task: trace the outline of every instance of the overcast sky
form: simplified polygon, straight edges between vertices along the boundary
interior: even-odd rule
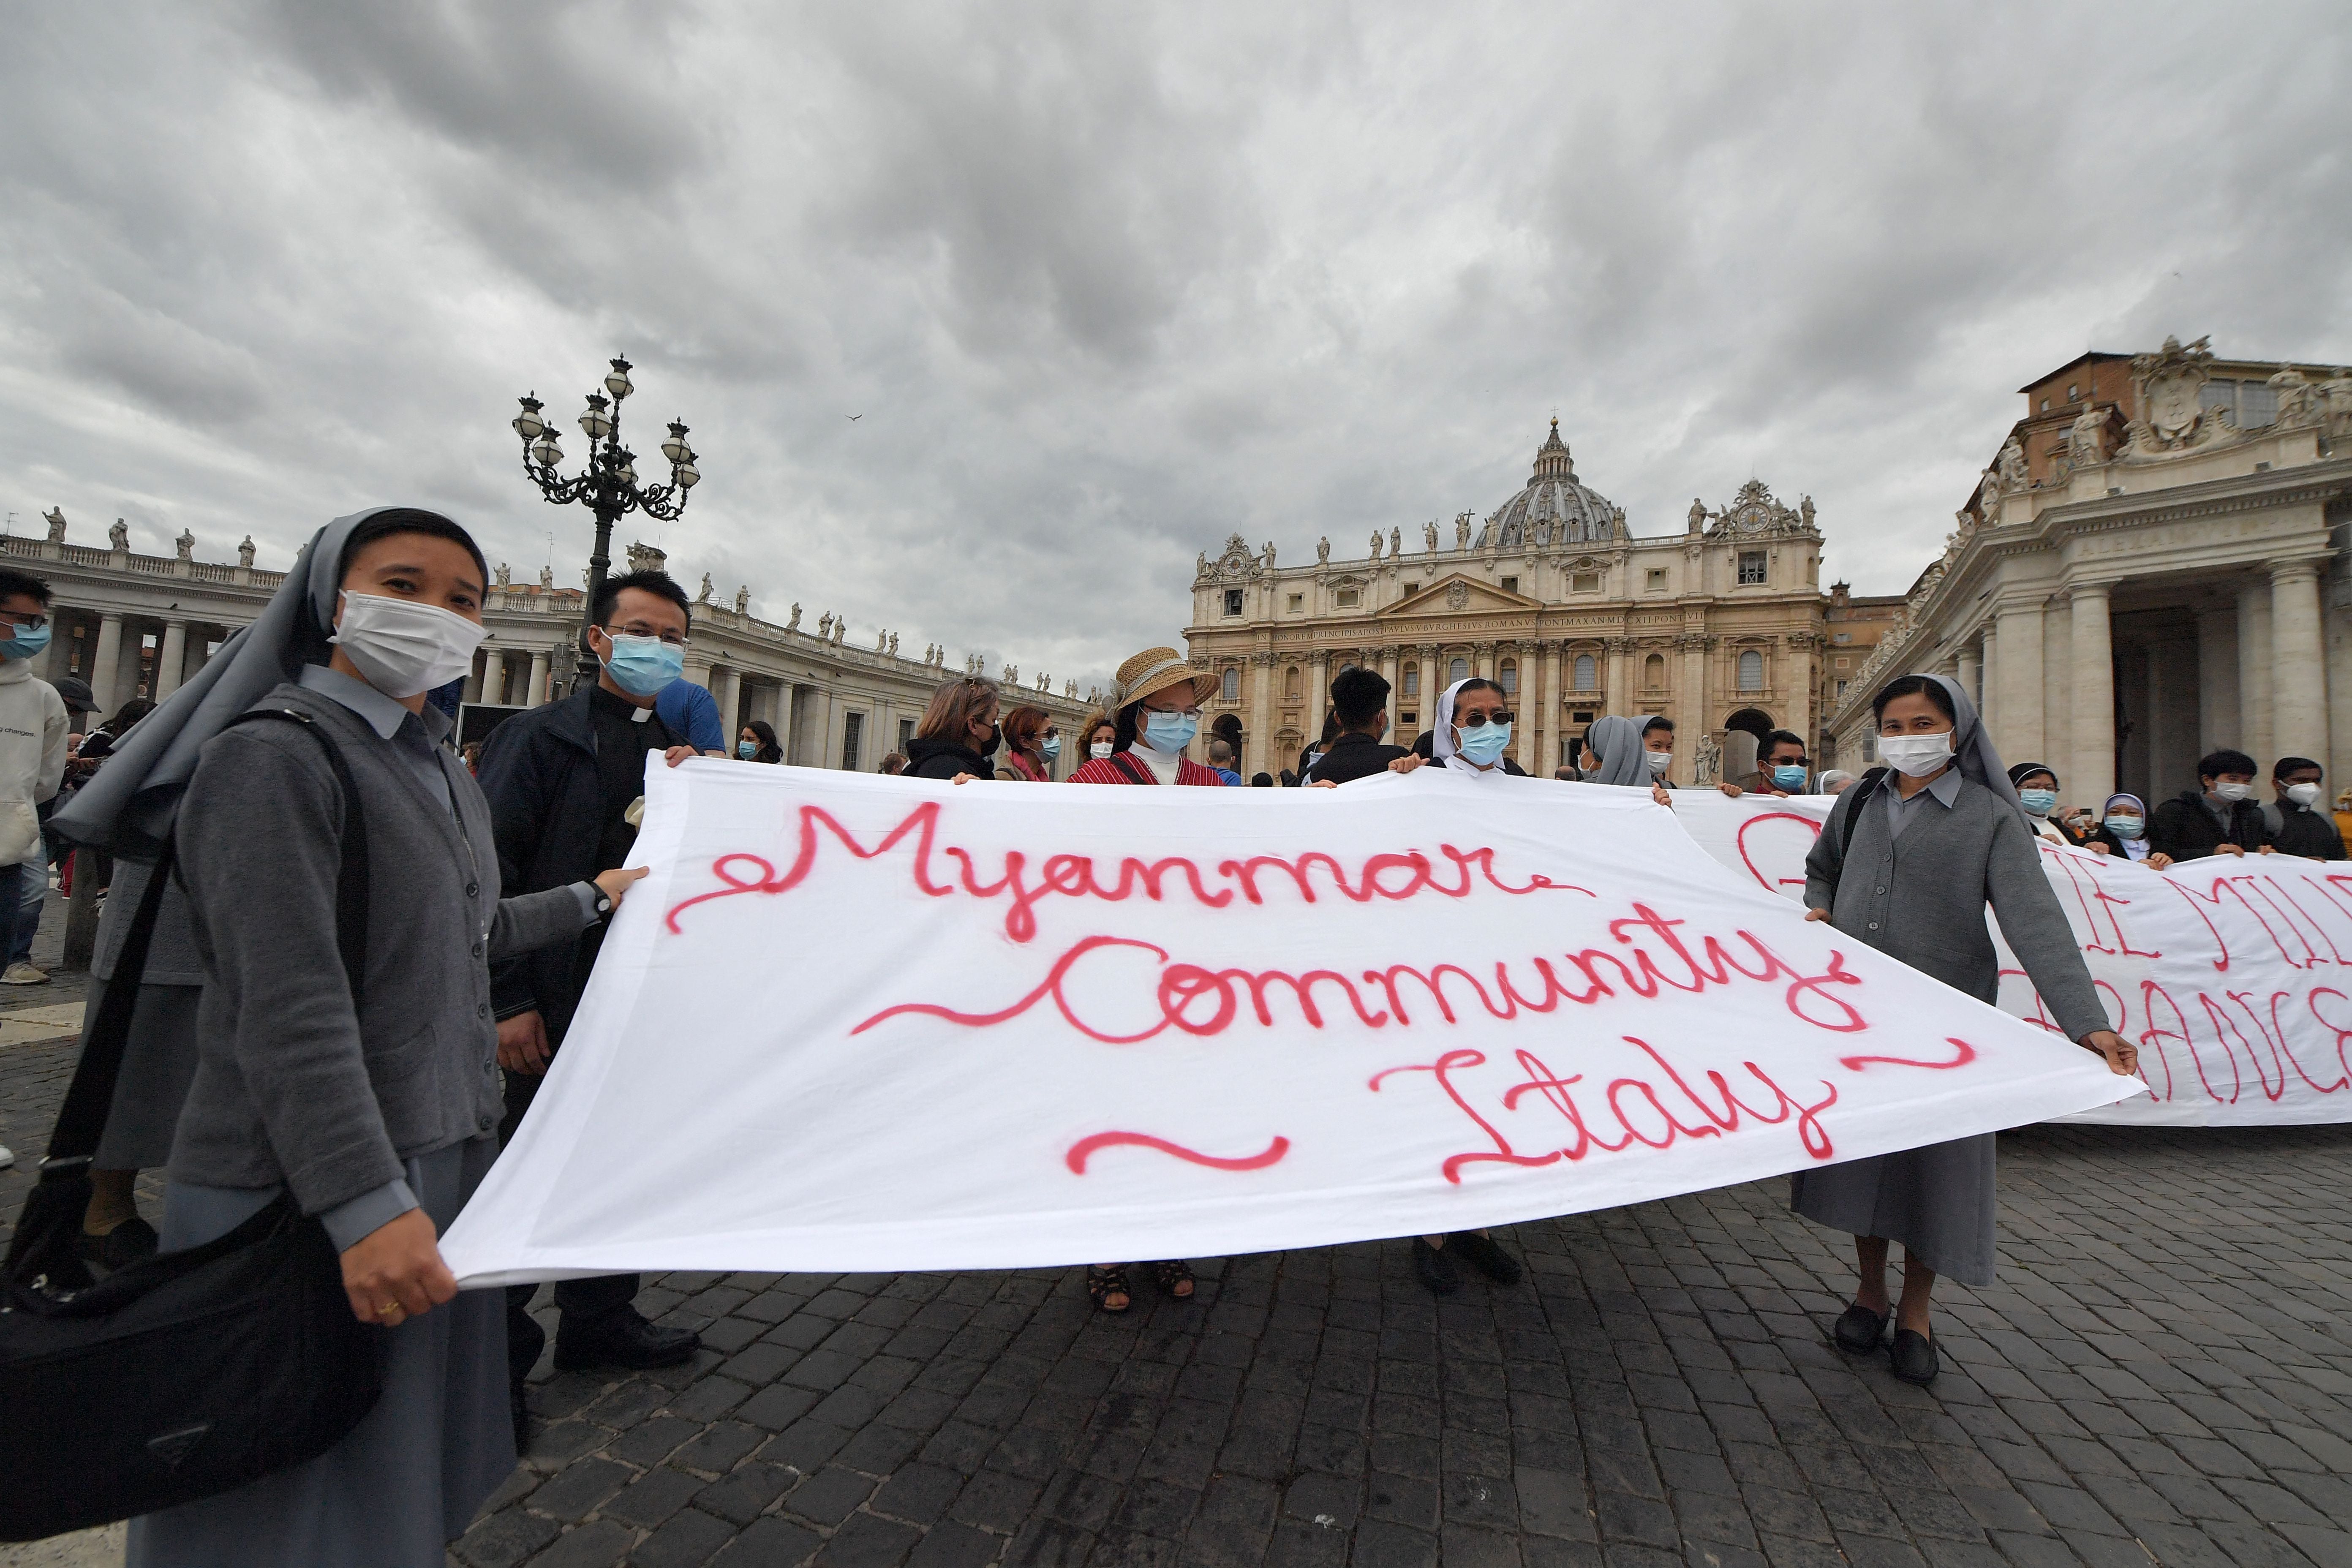
[[[533,388],[570,424],[612,353],[636,363],[635,446],[650,454],[668,417],[690,423],[706,475],[681,522],[622,527],[665,546],[682,582],[748,583],[761,614],[843,612],[861,642],[881,628],[1087,681],[1144,643],[1179,641],[1194,555],[1237,531],[1302,559],[1320,534],[1359,555],[1370,531],[1492,510],[1518,488],[1555,407],[1582,476],[1645,534],[1676,531],[1694,495],[1719,506],[1750,476],[1817,502],[1831,572],[1872,593],[1900,590],[1936,550],[2021,402],[2013,389],[2079,353],[2208,334],[2223,355],[2352,360],[2352,163],[2340,104],[2352,15],[2340,5],[1674,6],[904,5],[43,5],[18,0],[0,55],[0,502],[26,533],[57,504],[89,543],[119,514],[150,552],[188,527],[213,560],[249,531],[275,567],[329,516],[392,500],[447,510],[528,579],[550,558],[570,584],[587,555],[588,514],[548,507],[518,470],[512,400]]]

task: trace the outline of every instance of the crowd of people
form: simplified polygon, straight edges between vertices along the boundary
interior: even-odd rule
[[[133,1037],[97,1158],[83,1245],[107,1268],[218,1238],[286,1194],[326,1232],[353,1316],[383,1331],[385,1389],[362,1423],[325,1454],[247,1486],[133,1521],[129,1563],[433,1563],[509,1470],[529,1428],[524,1380],[546,1346],[530,1285],[460,1295],[436,1244],[527,1112],[573,1026],[611,915],[629,889],[648,757],[782,761],[774,730],[755,720],[729,738],[709,694],[682,679],[694,604],[658,570],[608,578],[594,595],[586,642],[599,673],[563,699],[509,718],[462,758],[450,747],[449,706],[483,637],[484,558],[466,531],[437,513],[385,508],[339,519],[313,538],[266,611],[165,704],[82,735],[88,689],[29,675],[47,638],[48,590],[37,577],[0,574],[0,937],[13,958],[26,865],[47,865],[37,805],[50,801],[49,838],[117,855],[89,993],[136,987]],[[2280,758],[2271,804],[2253,800],[2254,762],[2224,750],[2200,762],[2200,787],[2149,812],[2126,794],[2091,812],[2058,810],[2061,782],[2046,763],[2001,764],[1964,691],[1940,676],[1903,676],[1875,695],[1880,767],[1815,778],[1801,736],[1775,731],[1724,793],[1838,795],[1807,864],[1806,915],[1990,1003],[1998,978],[1979,889],[2062,1028],[2120,1074],[2137,1069],[2134,1049],[2111,1031],[2033,846],[2052,836],[2152,867],[2212,854],[2345,855],[2339,826],[2319,810],[2319,764]],[[1855,1237],[1857,1284],[1833,1338],[1920,1384],[1937,1373],[1929,1304],[1937,1275],[1988,1283],[1994,1256],[1994,1142],[1989,1134],[1820,1169],[1791,1179],[1796,1212]],[[1510,693],[1487,679],[1458,679],[1435,697],[1433,723],[1408,747],[1387,740],[1389,682],[1359,666],[1332,679],[1329,730],[1282,784],[1334,790],[1371,775],[1435,767],[1473,781],[1517,778]],[[1214,679],[1159,647],[1119,666],[1112,701],[1068,737],[1079,784],[1241,786],[1230,735],[1195,750]],[[1052,716],[969,676],[941,683],[891,773],[933,781],[1051,782],[1066,740]],[[698,1337],[639,1312],[634,1274],[554,1284],[558,1368],[661,1368],[690,1358]],[[1673,721],[1609,715],[1579,738],[1573,777],[1672,802]],[[1416,1277],[1440,1295],[1461,1289],[1464,1265],[1506,1286],[1524,1273],[1502,1239],[1471,1230],[1412,1239]],[[1085,1289],[1104,1313],[1132,1307],[1139,1272],[1178,1300],[1196,1289],[1185,1259],[1093,1263]],[[159,1228],[137,1215],[132,1179],[156,1166],[167,1176]],[[364,842],[355,946],[346,846]],[[1904,1247],[1901,1296],[1887,1290],[1890,1245]]]

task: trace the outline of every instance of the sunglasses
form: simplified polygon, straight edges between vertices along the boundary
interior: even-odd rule
[[[1474,731],[1484,727],[1490,722],[1499,725],[1509,725],[1512,721],[1512,716],[1507,710],[1487,714],[1458,715],[1454,721],[1456,727],[1465,731]]]

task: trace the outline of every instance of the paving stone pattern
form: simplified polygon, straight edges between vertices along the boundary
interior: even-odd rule
[[[1402,1242],[1206,1262],[1196,1302],[1163,1301],[1144,1286],[1126,1318],[1092,1313],[1075,1272],[848,1277],[672,1274],[649,1281],[643,1304],[709,1341],[694,1365],[645,1376],[538,1373],[531,1398],[542,1422],[530,1457],[452,1553],[467,1568],[536,1565],[1141,1563],[1567,1564],[1576,1568],[2023,1568],[2352,1564],[2351,1127],[2201,1133],[2042,1128],[2002,1139],[2002,1279],[1984,1292],[1949,1287],[1939,1321],[1945,1374],[1927,1392],[1894,1381],[1883,1358],[1847,1359],[1826,1338],[1851,1278],[1847,1242],[1790,1216],[1776,1181],[1512,1229],[1530,1273],[1517,1289],[1475,1282],[1441,1304],[1414,1283]],[[0,1050],[0,1140],[18,1145],[54,1103],[69,1047]],[[22,1173],[8,1173],[0,1198],[13,1216]]]

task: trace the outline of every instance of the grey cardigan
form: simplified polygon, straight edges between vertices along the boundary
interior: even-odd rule
[[[1836,929],[1988,1004],[1997,999],[1998,963],[1982,912],[1988,902],[2058,1026],[2074,1040],[2110,1026],[2062,909],[2040,864],[2034,839],[2019,813],[1984,787],[1963,778],[1949,807],[1929,798],[1906,808],[1918,814],[1896,838],[1889,832],[1885,805],[1874,794],[1864,806],[1842,861],[1836,847],[1861,792],[1858,786],[1843,793],[1808,857],[1804,902],[1809,908],[1830,910]]]
[[[344,802],[318,737],[286,722],[246,721],[206,742],[178,816],[176,844],[205,985],[197,1016],[199,1063],[175,1135],[171,1180],[234,1189],[289,1185],[304,1213],[319,1214],[402,1180],[404,1160],[491,1134],[502,1113],[489,993],[490,960],[576,937],[591,915],[574,887],[502,900],[487,804],[470,774],[413,721],[391,739],[335,700],[288,683],[256,706],[299,710],[334,737],[355,779],[369,836],[370,890],[362,1001],[355,1015],[337,943],[335,894]],[[425,781],[436,767],[446,786],[436,801]]]

